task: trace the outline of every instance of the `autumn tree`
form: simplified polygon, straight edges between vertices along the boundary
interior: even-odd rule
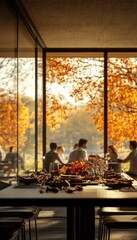
[[[20,100],[18,103],[19,107],[17,109],[17,100],[15,95],[9,96],[11,95],[1,95],[0,108],[0,122],[1,120],[0,129],[1,134],[0,137],[0,143],[3,148],[3,149],[7,150],[8,149],[10,145],[17,146],[17,134],[22,137],[20,139],[20,145],[22,149],[24,145],[25,144],[27,139],[26,140],[25,132],[29,125],[29,114],[28,109]],[[18,115],[17,113],[18,111]]]
[[[103,133],[104,129],[104,58],[51,58],[47,57],[46,62],[46,125],[52,130],[59,127],[62,122],[65,122],[70,115],[72,111],[81,106],[85,106],[91,117],[91,123],[95,125],[99,133]],[[132,139],[136,139],[137,100],[137,73],[136,64],[137,60],[134,58],[109,58],[108,61],[108,137],[111,142],[119,144],[124,141],[128,141]],[[7,69],[1,79],[1,86],[2,90],[0,106],[0,117],[1,121],[0,130],[1,134],[0,138],[2,146],[10,145],[17,140],[17,131],[21,137],[19,145],[23,146],[31,144],[34,138],[35,131],[34,127],[35,123],[34,100],[27,97],[25,99],[25,86],[24,81],[26,72],[24,70],[20,78],[22,89],[18,96],[18,104],[19,108],[17,110],[16,87],[17,84],[16,73],[13,81],[8,81],[14,75],[13,72],[16,68],[16,61],[11,62],[10,60],[6,59],[1,61],[1,66]],[[42,125],[41,117],[42,103],[40,103],[38,110],[39,115],[38,126]],[[7,68],[10,62],[11,67],[10,72]],[[25,58],[21,62],[24,67],[25,65]],[[33,59],[30,67],[33,68]]]
[[[73,107],[67,99],[68,90],[66,93],[66,83],[71,85],[71,81],[70,81],[69,77],[72,77],[73,73],[72,68],[70,64],[70,60],[68,57],[64,62],[64,59],[60,58],[47,58],[46,71],[46,126],[50,127],[52,131],[53,130],[57,127],[59,127],[61,122],[67,119],[68,115],[68,113]],[[61,88],[60,89],[60,90],[57,89]]]
[[[51,131],[49,127],[47,127],[47,149],[49,149],[49,143],[56,140],[58,144],[63,145],[65,148],[65,154],[67,154],[72,150],[74,143],[78,142],[78,140],[82,137],[88,139],[88,152],[96,153],[96,151],[103,153],[101,148],[100,150],[100,146],[102,146],[103,139],[103,135],[98,133],[96,130],[96,126],[90,123],[90,118],[91,118],[89,114],[86,110],[84,106],[82,107],[77,107],[74,111],[70,111],[68,114],[68,118],[60,124],[60,127],[56,128],[55,131]]]
[[[91,122],[96,125],[98,131],[103,132],[104,128],[104,60],[100,58],[59,58],[55,59],[51,58],[47,58],[47,84],[51,87],[48,87],[47,94],[49,99],[51,96],[53,107],[52,104],[49,108],[49,114],[48,118],[49,120],[49,126],[54,113],[54,102],[58,104],[57,109],[65,112],[65,119],[67,116],[67,111],[70,110],[69,108],[61,109],[63,102],[67,103],[67,94],[69,94],[70,98],[73,107],[85,103],[86,105],[87,111],[89,111],[91,115]],[[136,129],[137,109],[137,78],[136,59],[132,58],[109,58],[108,61],[108,135],[109,141],[115,143],[120,144],[124,141],[128,141],[132,139],[136,139],[136,134],[135,127]],[[57,86],[63,86],[65,92],[66,90],[66,94],[57,93]],[[53,86],[56,86],[56,93],[49,91]],[[55,118],[58,119],[58,114]],[[55,121],[55,127],[57,124]]]
[[[33,91],[34,87],[34,81],[31,80],[34,79],[35,67],[35,58],[20,58],[19,60],[18,79],[17,76],[17,58],[0,58],[0,80],[1,78],[0,85],[0,117],[1,121],[0,128],[0,140],[1,138],[0,144],[4,149],[9,147],[11,145],[17,146],[17,140],[18,142],[18,146],[20,151],[24,153],[28,149],[33,146],[34,148],[35,122],[35,104],[33,96],[35,96],[35,91]]]
[[[131,58],[117,59],[110,58],[108,62],[108,138],[111,143],[114,143],[120,146],[125,141],[129,141],[132,139],[136,139],[136,132],[137,106],[137,79],[136,72],[137,74],[136,65],[136,60]],[[104,123],[103,112],[103,106],[98,106],[98,111],[96,115],[94,115],[94,122],[97,126],[100,131],[102,131]],[[103,99],[102,94],[98,87],[98,91],[100,95],[98,99],[100,104],[101,100],[103,104],[104,92],[103,94]],[[94,102],[92,97],[88,105],[89,109],[94,108]]]

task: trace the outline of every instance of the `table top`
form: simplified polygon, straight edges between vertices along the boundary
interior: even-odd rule
[[[0,205],[5,205],[9,204],[16,205],[30,205],[53,206],[58,206],[81,205],[84,203],[89,203],[89,202],[95,206],[103,206],[107,205],[108,206],[112,206],[124,204],[125,205],[129,204],[129,202],[135,206],[136,206],[137,202],[137,181],[133,182],[134,189],[129,188],[125,188],[120,190],[110,190],[108,187],[101,184],[95,185],[84,186],[82,191],[75,191],[72,193],[66,193],[63,189],[56,193],[50,192],[48,192],[40,193],[40,188],[39,186],[31,187],[33,186],[19,187],[21,188],[14,186],[15,185],[6,188],[0,191]]]
[[[40,186],[31,187],[15,187],[18,185],[8,187],[0,191],[0,206],[38,206],[39,208],[43,206],[52,206],[67,207],[67,239],[77,240],[81,239],[85,239],[89,240],[91,239],[95,239],[95,207],[102,206],[123,206],[127,207],[128,206],[137,207],[137,181],[134,181],[132,185],[134,186],[134,191],[131,191],[130,188],[125,191],[115,190],[111,190],[106,186],[102,184],[94,185],[83,186],[83,190],[79,191],[75,191],[72,193],[66,193],[63,189],[56,193],[48,192],[40,193]],[[81,238],[78,237],[81,236]]]

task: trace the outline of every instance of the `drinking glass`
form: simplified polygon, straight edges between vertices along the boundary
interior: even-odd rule
[[[59,164],[54,162],[55,163],[50,163],[49,168],[49,172],[54,172],[59,171]]]

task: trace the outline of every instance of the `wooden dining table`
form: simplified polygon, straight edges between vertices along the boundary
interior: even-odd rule
[[[40,193],[40,188],[38,185],[30,186],[19,186],[16,184],[6,188],[0,191],[0,206],[36,206],[41,207],[45,206],[47,207],[51,206],[66,207],[67,209],[67,240],[84,240],[82,239],[90,240],[95,240],[95,208],[102,206],[116,206],[137,207],[137,182],[133,180],[133,188],[126,188],[118,190],[110,190],[107,186],[100,184],[83,186],[83,189],[80,191],[75,191],[72,193],[66,193],[63,189],[56,193],[48,192]]]

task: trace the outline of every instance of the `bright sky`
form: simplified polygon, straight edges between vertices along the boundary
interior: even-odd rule
[[[18,70],[19,76],[19,82],[18,89],[20,93],[20,94],[24,94],[33,98],[34,100],[35,96],[35,59],[33,58],[20,58],[19,61],[19,66]],[[1,57],[0,62],[0,85],[2,89],[6,89],[6,91],[11,91],[16,93],[17,91],[17,59],[15,58],[6,58],[2,59]],[[83,100],[76,102],[74,98],[70,96],[72,91],[72,90],[76,85],[75,81],[72,80],[70,85],[67,81],[65,83],[59,84],[58,84],[57,80],[52,83],[47,83],[46,87],[47,91],[54,95],[61,100],[63,104],[67,103],[68,102],[73,105],[77,106],[78,105],[82,105],[89,101],[89,100],[88,96],[84,96],[84,100]],[[77,72],[73,75],[69,77],[77,79],[83,78],[97,76],[99,71],[98,61],[93,60],[90,58],[85,58],[84,62],[80,61],[76,62],[73,58],[74,63],[72,64],[76,65]],[[41,97],[42,95],[42,89],[41,90]],[[84,67],[84,70],[80,70]],[[42,88],[42,84],[41,83],[41,88]],[[40,90],[39,93],[40,95]]]

